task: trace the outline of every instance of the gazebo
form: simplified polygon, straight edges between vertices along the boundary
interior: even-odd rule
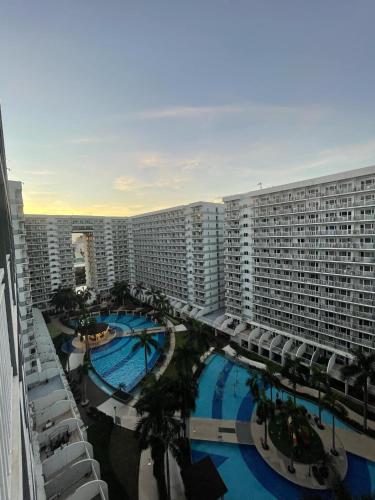
[[[72,343],[74,347],[81,350],[85,350],[100,346],[109,342],[116,337],[116,332],[106,323],[102,322],[98,322],[93,318],[89,318],[89,320],[85,320],[79,323],[77,327],[77,336],[74,338]]]

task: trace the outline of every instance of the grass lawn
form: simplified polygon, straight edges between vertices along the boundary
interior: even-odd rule
[[[103,422],[96,422],[88,428],[88,439],[92,444],[94,448],[94,457],[100,463],[102,479],[107,482],[109,489],[109,497],[114,500],[138,500],[138,474],[140,457],[140,453],[136,439],[134,437],[134,432],[118,426],[112,426]]]
[[[186,344],[187,340],[188,340],[189,334],[188,332],[179,332],[175,333],[175,349]],[[162,377],[166,377],[173,378],[176,376],[176,370],[174,360],[174,354],[166,370],[162,376]]]
[[[325,454],[322,442],[318,435],[307,422],[301,424],[301,429],[303,429],[306,436],[307,443],[298,448],[294,453],[294,461],[307,464],[310,463],[316,463],[323,458]],[[292,443],[287,428],[287,418],[285,414],[277,414],[272,419],[269,425],[269,435],[274,445],[281,453],[290,458],[292,453]]]

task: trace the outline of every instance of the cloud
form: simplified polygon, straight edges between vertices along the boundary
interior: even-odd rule
[[[114,180],[113,186],[115,190],[126,192],[140,192],[147,189],[181,189],[185,185],[188,180],[187,178],[177,176],[166,179],[159,179],[152,181],[147,182],[128,176],[120,176]]]
[[[300,118],[304,121],[316,121],[332,111],[327,108],[313,105],[293,106],[271,105],[266,105],[251,103],[246,103],[235,105],[199,106],[178,106],[155,109],[144,110],[135,114],[135,117],[141,119],[157,119],[180,118],[199,118],[233,114],[249,114],[255,117],[282,117],[292,115]]]

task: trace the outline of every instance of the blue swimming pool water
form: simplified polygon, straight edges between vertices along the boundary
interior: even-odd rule
[[[276,499],[283,500],[301,499],[305,495],[311,495],[313,491],[298,486],[273,471],[261,457],[256,450],[255,446],[208,442],[204,441],[192,441],[192,456],[194,463],[206,456],[210,456],[228,489],[228,493],[224,496],[226,500],[267,500]],[[345,484],[353,495],[363,495],[375,490],[375,464],[352,454],[348,453],[348,474],[345,480]],[[320,497],[327,500],[333,498],[329,492],[319,492]]]
[[[100,347],[92,349],[90,355],[92,364],[95,370],[106,383],[115,388],[121,387],[129,393],[145,375],[144,353],[143,349],[133,352],[133,347],[138,341],[137,336],[134,337],[123,337],[114,339],[112,342]],[[148,358],[148,370],[152,369],[156,363],[160,355],[160,351],[152,347],[152,351]],[[164,346],[164,333],[158,333],[152,337],[158,342],[160,349]]]
[[[103,322],[107,323],[110,327],[116,329],[119,333],[126,332],[130,332],[135,329],[136,331],[144,329],[158,326],[158,324],[150,319],[144,316],[135,315],[129,314],[111,314],[102,316],[100,315],[95,316],[96,322]],[[73,327],[76,325],[76,321],[72,320]]]
[[[209,358],[207,365],[202,374],[199,381],[199,396],[196,403],[196,410],[193,416],[209,418],[249,421],[254,407],[254,402],[246,383],[249,377],[249,371],[246,369],[220,355],[214,355]],[[314,414],[318,414],[318,405],[302,398],[296,397],[297,404],[303,404],[310,413]],[[331,414],[326,411],[322,411],[322,421],[331,425]],[[337,427],[352,429],[343,421],[336,419],[336,423]],[[270,397],[270,387],[266,391],[267,396]],[[273,388],[273,398],[277,392]],[[284,393],[284,399],[288,395]]]
[[[192,453],[193,461],[198,461],[208,454],[215,464],[229,491],[225,496],[226,500],[300,499],[306,494],[311,494],[314,490],[307,490],[297,486],[273,471],[261,457],[256,450],[255,446],[226,444],[201,441],[192,441]],[[194,416],[209,418],[249,421],[254,407],[254,402],[246,383],[249,376],[249,371],[220,355],[213,355],[207,360],[207,364],[199,380],[199,396],[196,402],[196,409]],[[353,495],[362,495],[375,490],[375,464],[352,454],[348,453],[348,472],[345,482]],[[297,398],[298,403],[302,404],[312,413],[318,413],[317,405],[301,398]],[[327,423],[331,424],[331,417],[329,412],[323,411],[322,420]],[[343,422],[336,418],[337,427],[349,427]],[[326,500],[331,499],[330,493],[326,492],[319,495]],[[266,389],[269,397],[271,389]]]

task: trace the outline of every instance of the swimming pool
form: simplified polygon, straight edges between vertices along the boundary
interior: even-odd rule
[[[215,464],[229,491],[225,496],[226,500],[296,499],[313,492],[298,486],[284,478],[271,469],[258,453],[255,446],[220,443],[192,440],[192,455],[193,461],[197,461],[205,456],[209,455]],[[196,409],[193,416],[204,418],[226,419],[246,421],[250,420],[254,407],[254,401],[246,384],[250,371],[219,355],[214,355],[207,359],[207,365],[199,378],[199,395],[196,402]],[[360,495],[368,493],[375,489],[375,464],[348,452],[348,472],[345,482],[353,495]],[[314,403],[297,397],[297,402],[304,405],[310,412],[318,414],[318,406]],[[322,421],[331,425],[331,417],[328,411],[323,411],[322,416]],[[328,492],[318,492],[321,498],[330,499],[332,495]],[[349,428],[345,422],[335,419],[338,427]],[[270,396],[270,389],[266,389],[267,395]],[[277,391],[273,390],[274,398]]]
[[[249,377],[249,371],[241,366],[219,355],[213,355],[208,359],[207,364],[199,380],[199,394],[196,404],[196,409],[194,416],[205,418],[226,419],[232,420],[249,421],[251,417],[254,406],[254,400],[246,384]],[[296,400],[298,404],[303,404],[310,413],[318,414],[318,405],[313,402],[297,397]],[[331,416],[329,412],[322,410],[322,419],[323,423],[331,424]],[[336,427],[353,429],[342,421],[336,418]],[[266,395],[270,398],[270,388],[266,388]],[[277,392],[273,388],[273,398]],[[285,390],[284,392],[284,398],[288,397]]]
[[[148,318],[144,316],[135,315],[131,314],[117,314],[104,315],[98,315],[94,317],[98,323],[106,323],[112,328],[120,334],[125,333],[130,333],[134,331],[139,331],[147,328],[151,328],[159,326],[157,323]],[[76,327],[76,321],[72,319],[72,324]]]
[[[228,493],[224,496],[226,500],[269,500],[274,499],[285,500],[300,499],[313,494],[314,490],[303,488],[294,484],[275,472],[261,457],[254,446],[200,441],[192,441],[192,458],[194,462],[206,456],[210,456],[228,489]],[[367,494],[375,490],[375,464],[353,454],[347,452],[348,464],[348,473],[344,482],[353,496]],[[333,498],[329,491],[319,491],[319,497],[328,500]]]
[[[133,352],[133,347],[138,341],[137,336],[131,337],[123,337],[117,338],[107,344],[97,348],[91,349],[90,356],[93,367],[98,375],[108,384],[114,388],[121,388],[127,392],[131,391],[145,375],[144,351],[142,348],[137,351]],[[154,340],[158,342],[160,350],[151,347],[151,353],[148,358],[147,366],[149,371],[154,367],[160,355],[160,351],[164,345],[165,337],[163,332],[152,336]]]

